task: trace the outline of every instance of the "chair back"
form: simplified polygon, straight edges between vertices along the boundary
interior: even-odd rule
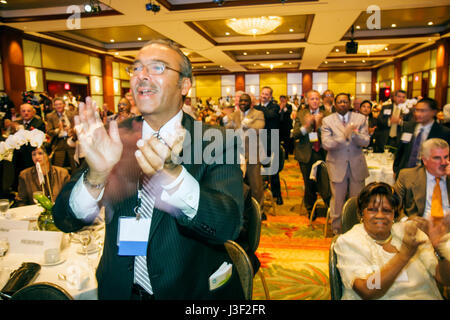
[[[283,170],[285,161],[285,150],[283,146],[281,145],[280,144],[279,159],[279,167],[278,172],[281,172]]]
[[[237,270],[239,277],[243,289],[245,300],[252,300],[253,282],[253,268],[251,263],[245,251],[235,242],[229,239],[224,245],[234,265]]]
[[[73,298],[66,290],[59,286],[52,283],[42,282],[40,283],[35,283],[22,288],[16,292],[11,296],[11,300],[73,300]]]
[[[350,230],[354,225],[359,223],[361,218],[359,212],[358,214],[357,201],[357,197],[350,197],[345,203],[343,207],[341,219],[342,223],[342,233],[344,233]]]
[[[332,300],[340,300],[342,296],[342,282],[339,271],[337,267],[337,257],[334,251],[334,246],[337,239],[339,235],[336,235],[332,240],[330,247],[329,254],[329,273],[330,291]]]
[[[326,163],[322,162],[317,169],[316,182],[317,189],[322,198],[327,206],[329,206],[329,202],[331,198],[331,186]]]
[[[248,243],[249,249],[248,247],[249,252],[256,252],[259,245],[261,232],[261,213],[259,204],[256,199],[252,197],[252,209],[248,218],[249,219],[248,224]]]

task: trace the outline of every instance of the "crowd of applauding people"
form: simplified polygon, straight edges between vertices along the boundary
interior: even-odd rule
[[[335,249],[344,288],[343,298],[354,299],[440,299],[438,285],[450,285],[449,238],[450,217],[449,152],[450,130],[445,123],[448,111],[431,98],[407,99],[405,91],[397,90],[390,101],[378,104],[374,101],[354,99],[347,93],[308,91],[301,97],[274,96],[270,86],[261,87],[259,98],[248,92],[237,91],[234,98],[224,97],[217,102],[187,97],[192,81],[192,70],[189,59],[174,45],[165,41],[152,41],[139,51],[138,58],[129,71],[131,91],[119,100],[115,113],[105,104],[99,108],[89,97],[85,102],[71,96],[50,98],[46,94],[39,105],[26,101],[18,107],[19,115],[12,111],[1,120],[3,139],[21,129],[43,131],[49,139],[40,147],[25,145],[14,151],[13,164],[16,173],[14,181],[3,193],[13,192],[16,206],[33,204],[33,192],[40,191],[56,202],[53,212],[56,225],[64,232],[73,232],[93,222],[101,206],[105,207],[106,235],[105,246],[97,273],[99,299],[242,299],[239,279],[234,271],[226,284],[212,289],[208,279],[223,263],[232,261],[221,245],[227,240],[236,240],[245,230],[247,201],[251,196],[259,203],[265,220],[264,183],[268,184],[277,204],[283,206],[278,169],[265,178],[261,169],[277,154],[286,160],[293,153],[303,177],[305,192],[303,202],[308,213],[312,211],[319,189],[310,172],[319,161],[325,163],[332,195],[321,195],[329,208],[332,231],[338,238]],[[202,122],[202,130],[217,128],[241,130],[245,148],[239,163],[176,163],[170,156],[187,137],[186,132],[194,134],[195,120]],[[151,221],[151,231],[141,233],[150,240],[146,251],[123,255],[120,249],[122,239],[117,231],[127,222],[121,218],[135,215]],[[387,145],[393,154],[395,186],[380,183],[364,184],[369,173],[363,149],[372,147],[375,152],[384,152]],[[341,220],[344,203],[349,197],[356,197],[362,222],[343,234]],[[251,132],[269,138],[257,150],[258,160],[251,162]],[[379,287],[369,288],[367,284],[375,272],[380,276]],[[194,149],[206,150],[207,146],[201,141],[192,141]],[[225,141],[217,153],[221,157],[230,146]],[[255,272],[260,265],[254,254],[251,258]],[[48,178],[42,183],[39,179],[39,170]],[[183,159],[188,151],[183,144]]]

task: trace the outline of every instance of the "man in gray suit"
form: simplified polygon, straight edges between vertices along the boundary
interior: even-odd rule
[[[334,234],[339,234],[341,231],[341,219],[342,209],[348,195],[350,197],[357,196],[365,184],[365,180],[369,175],[365,158],[362,151],[362,147],[367,147],[370,141],[367,121],[363,115],[349,111],[350,105],[350,95],[346,93],[339,93],[335,99],[335,107],[337,112],[325,117],[322,122],[321,137],[323,147],[327,152],[326,162],[331,185],[332,197],[330,203],[330,215],[332,222],[332,229]]]
[[[408,217],[417,216],[427,219],[427,220],[439,210],[432,210],[432,200],[433,192],[436,186],[437,177],[439,179],[439,187],[441,195],[441,206],[443,215],[450,214],[449,200],[450,182],[447,175],[450,175],[449,156],[449,145],[445,140],[437,138],[432,138],[423,143],[421,149],[421,158],[424,164],[411,168],[407,168],[400,170],[399,176],[395,184],[394,188],[402,198],[404,212]]]

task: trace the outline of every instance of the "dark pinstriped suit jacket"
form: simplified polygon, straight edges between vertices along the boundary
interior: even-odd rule
[[[147,262],[150,279],[156,299],[242,299],[243,295],[236,269],[233,266],[233,275],[225,285],[213,291],[209,291],[209,278],[220,266],[225,261],[232,263],[222,244],[227,240],[237,238],[242,221],[243,203],[242,176],[239,165],[215,164],[209,165],[203,164],[182,164],[200,184],[200,195],[197,215],[190,221],[182,214],[175,217],[160,209],[165,205],[157,196],[151,224],[147,254]],[[104,250],[97,272],[99,299],[129,299],[133,282],[134,257],[118,256],[117,238],[118,216],[134,216],[133,208],[137,205],[137,182],[141,171],[135,159],[136,141],[142,136],[142,117],[123,120],[119,127],[124,148],[122,158],[113,170],[108,180],[102,202],[106,209],[107,218]],[[56,225],[64,232],[77,231],[87,223],[76,219],[69,205],[70,194],[82,171],[81,169],[65,187],[58,197],[53,210]],[[201,141],[194,141],[194,120],[185,113],[181,124],[191,133],[191,143],[202,143],[201,150],[207,145]]]

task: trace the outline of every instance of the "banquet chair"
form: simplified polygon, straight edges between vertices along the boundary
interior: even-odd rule
[[[342,280],[339,271],[337,267],[337,257],[334,251],[334,247],[339,235],[336,235],[332,240],[330,247],[329,254],[329,278],[330,286],[331,300],[340,300],[342,296]]]
[[[318,205],[321,203],[324,205],[327,210],[326,218],[324,228],[324,235],[326,238],[328,228],[329,214],[330,214],[329,203],[331,196],[331,190],[329,178],[326,163],[322,162],[317,169],[316,182],[318,192],[317,193],[318,197],[314,204],[310,214],[309,221],[310,219],[309,225],[312,225],[313,218]]]
[[[345,203],[343,207],[341,219],[342,223],[342,233],[344,233],[348,231],[356,224],[360,223],[360,214],[358,213],[357,202],[357,197],[350,197]]]
[[[251,263],[245,251],[240,245],[235,242],[231,240],[227,240],[224,245],[234,265],[237,270],[242,287],[244,294],[245,300],[252,300],[253,282],[253,268]]]
[[[252,197],[252,208],[251,213],[249,217],[248,242],[248,251],[255,253],[259,245],[261,232],[261,214],[260,207],[256,199]],[[265,294],[266,300],[270,300],[270,296],[266,282],[265,278],[261,269],[261,267],[256,273],[260,277],[263,287]]]
[[[11,300],[73,300],[73,297],[64,289],[56,284],[44,282],[34,283],[30,285],[24,287],[16,292],[11,296]]]

